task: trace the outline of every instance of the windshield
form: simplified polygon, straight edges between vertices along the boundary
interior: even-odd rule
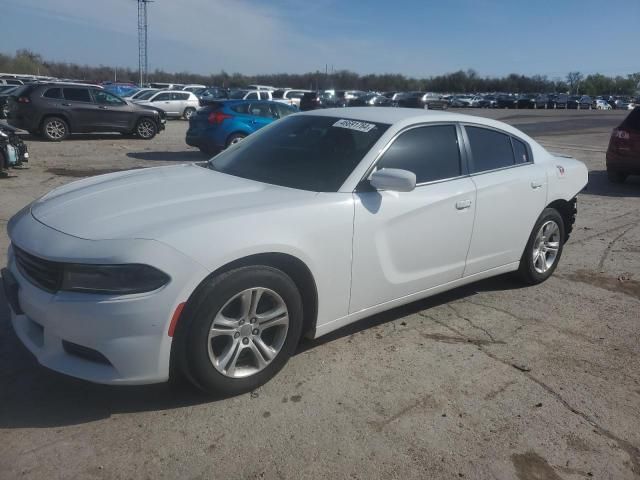
[[[157,93],[157,90],[148,90],[150,91],[146,91],[133,97],[137,100],[146,100],[148,99],[156,93]]]
[[[261,182],[304,190],[320,192],[337,192],[348,176],[389,126],[385,124],[341,119],[337,117],[294,115],[280,120],[261,132],[252,135],[216,156],[209,163],[211,169],[228,174]]]
[[[0,86],[0,94],[8,94],[16,90],[17,90],[18,87],[13,85],[2,85],[4,86]]]

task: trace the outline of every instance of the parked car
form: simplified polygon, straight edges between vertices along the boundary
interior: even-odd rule
[[[557,109],[568,109],[569,97],[567,94],[557,94],[551,98],[552,106],[552,108]]]
[[[17,129],[8,125],[0,124],[0,178],[5,178],[9,176],[9,169],[21,167],[25,163],[29,161],[29,156],[26,144],[17,133]]]
[[[535,103],[536,94],[522,94],[517,96],[516,103],[516,108],[521,109],[534,109],[536,104]]]
[[[18,88],[9,98],[8,124],[22,129],[51,141],[60,141],[75,133],[102,132],[118,132],[128,134],[134,134],[143,139],[151,139],[164,128],[164,115],[156,109],[130,103],[100,88],[72,84],[50,83],[32,83]]]
[[[150,96],[148,99],[140,100],[133,100],[136,104],[145,106],[150,105],[158,108],[164,111],[167,117],[178,118],[183,118],[187,120],[193,115],[200,106],[200,101],[193,93],[185,91],[173,90],[169,91],[159,91]]]
[[[189,91],[193,93],[194,93],[199,90],[205,89],[206,87],[205,85],[197,84],[189,84],[182,87],[181,90],[185,91]]]
[[[387,97],[374,93],[369,93],[354,99],[349,102],[349,106],[368,106],[389,107],[394,106],[394,102]]]
[[[7,85],[5,89],[0,87],[0,119],[7,118],[9,108],[8,103],[8,99],[11,94],[20,87],[12,85]]]
[[[224,88],[216,87],[208,87],[203,89],[197,90],[193,92],[197,97],[199,99],[200,105],[204,105],[210,101],[216,101],[222,99],[229,99],[229,90]]]
[[[236,100],[267,100],[271,101],[273,98],[272,91],[264,89],[262,90],[255,90],[237,89],[229,92],[229,99]]]
[[[611,106],[606,100],[602,99],[596,99],[595,102],[595,108],[598,110],[611,110],[612,108]]]
[[[490,108],[491,106],[491,100],[486,96],[480,95],[476,95],[472,97],[470,105],[473,108]]]
[[[315,91],[305,93],[301,99],[300,104],[300,110],[303,111],[328,108],[342,107],[346,106],[344,99],[340,99],[330,92]]]
[[[196,147],[206,154],[214,154],[240,141],[254,132],[280,118],[285,117],[298,111],[297,108],[278,102],[263,101],[257,100],[253,101],[239,100],[225,100],[212,103],[200,109],[190,118],[189,125],[186,135],[186,144]]]
[[[517,99],[515,96],[507,95],[499,95],[496,100],[496,108],[509,109],[513,109],[517,108]]]
[[[587,167],[575,159],[552,155],[531,138],[509,125],[485,118],[402,109],[376,108],[349,108],[293,114],[252,135],[203,164],[189,164],[125,171],[81,180],[58,188],[18,212],[8,223],[8,264],[2,275],[11,321],[18,337],[42,365],[71,376],[106,384],[145,384],[183,375],[201,388],[219,396],[253,391],[273,377],[294,353],[303,334],[315,339],[370,315],[482,279],[515,271],[525,284],[538,284],[551,277],[558,264],[576,216],[575,197],[587,183]]]
[[[630,106],[631,102],[626,98],[618,98],[613,101],[613,105],[615,109],[619,109],[626,110],[630,108]]]
[[[305,93],[309,93],[309,90],[287,89],[280,89],[272,92],[272,97],[274,101],[280,101],[298,107],[300,106],[300,102]]]
[[[584,95],[580,97],[578,101],[578,105],[579,109],[592,110],[593,108],[593,100],[590,96]]]
[[[123,97],[130,95],[138,91],[140,89],[136,85],[129,83],[109,83],[101,85],[105,90],[113,94]]]
[[[533,100],[533,109],[544,109],[553,108],[553,96],[548,94],[537,94]]]
[[[606,163],[607,173],[609,180],[615,183],[623,183],[629,175],[640,175],[640,107],[635,107],[617,128],[612,131],[606,155]]]
[[[14,78],[0,78],[0,85],[9,85],[14,86],[23,85],[25,81]]]
[[[399,107],[410,108],[447,110],[450,106],[448,101],[442,98],[440,94],[429,92],[408,92],[397,96],[395,101]]]
[[[472,106],[472,96],[466,95],[455,95],[450,98],[449,102],[449,106],[456,108],[468,108]]]

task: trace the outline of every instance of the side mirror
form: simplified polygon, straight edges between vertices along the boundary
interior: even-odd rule
[[[406,170],[390,168],[384,168],[374,172],[369,179],[371,185],[378,190],[385,190],[401,192],[409,192],[415,189],[416,183],[416,175],[412,172]]]

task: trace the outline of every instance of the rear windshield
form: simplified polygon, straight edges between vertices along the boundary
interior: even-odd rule
[[[388,129],[389,125],[379,123],[349,120],[333,117],[302,115],[293,115],[280,120],[263,130],[250,136],[213,158],[209,164],[212,169],[224,173],[265,183],[304,190],[320,192],[336,192],[353,170],[384,132]]]
[[[640,107],[635,107],[623,122],[621,126],[631,130],[640,131]]]

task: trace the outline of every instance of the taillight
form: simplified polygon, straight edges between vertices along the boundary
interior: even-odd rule
[[[22,97],[18,97],[17,100],[18,103],[30,103],[30,98],[25,96],[20,96]]]
[[[617,129],[616,128],[613,132],[613,136],[616,138],[624,140],[628,140],[630,137],[630,135],[628,131]]]
[[[225,114],[219,111],[214,111],[216,112],[211,112],[208,117],[208,123],[213,125],[214,124],[221,124],[223,121],[232,117],[231,115]]]

